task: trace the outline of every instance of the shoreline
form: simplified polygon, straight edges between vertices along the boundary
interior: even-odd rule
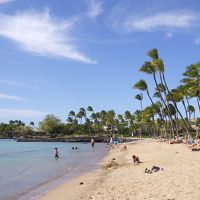
[[[112,149],[101,162],[101,167],[94,172],[87,173],[66,182],[40,197],[38,200],[76,200],[89,199],[102,200],[104,199],[109,200],[122,199],[129,200],[134,199],[138,200],[145,199],[159,199],[166,200],[173,199],[180,200],[184,199],[189,200],[198,200],[200,195],[200,179],[198,179],[200,171],[200,156],[199,152],[192,152],[183,144],[176,144],[170,145],[170,144],[149,139],[146,139],[136,142],[127,143],[128,150],[121,151],[120,148]],[[164,169],[150,174],[145,173],[145,168],[151,169],[152,166],[157,166]],[[133,164],[132,157],[133,154],[138,155],[142,163],[139,165]],[[111,164],[112,158],[115,158],[115,164]]]

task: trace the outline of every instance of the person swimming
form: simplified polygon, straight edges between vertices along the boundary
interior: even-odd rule
[[[72,150],[79,150],[78,147],[72,147]]]

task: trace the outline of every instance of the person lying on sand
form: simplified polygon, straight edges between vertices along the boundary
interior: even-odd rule
[[[182,139],[184,138],[179,138],[178,134],[176,137],[175,135],[175,139],[170,140],[170,144],[175,144],[182,143],[184,141]]]
[[[200,151],[200,146],[196,146],[196,147],[191,148],[192,151]]]
[[[194,143],[190,145],[188,145],[188,148],[192,148],[190,149],[196,148],[200,148],[200,136],[198,136]]]
[[[138,156],[134,155],[132,157],[134,163],[138,164],[142,163],[141,162]]]

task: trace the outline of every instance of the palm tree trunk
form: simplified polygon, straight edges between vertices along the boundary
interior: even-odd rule
[[[187,110],[184,99],[181,100],[183,101],[181,101],[184,107],[185,112],[186,116],[187,121],[189,118],[188,119],[188,114]]]
[[[197,99],[197,103],[199,110],[200,113],[200,106],[199,97],[195,98]]]
[[[143,121],[144,115],[143,110],[142,99],[140,102],[141,106],[142,118],[141,132],[141,136],[142,138],[143,128],[143,123],[144,119]]]
[[[168,114],[170,120],[171,126],[171,128],[174,136],[174,129],[177,135],[178,133],[176,121],[175,123],[173,120],[170,112],[169,105],[168,101],[166,100],[166,103],[162,96],[161,92],[159,91],[158,91],[160,95],[161,99],[163,102]],[[160,77],[161,84],[164,85],[163,83],[163,79],[162,78],[161,73],[159,73]],[[167,95],[165,89],[164,91],[165,99],[167,99],[166,97]],[[157,78],[154,78],[155,82],[157,82],[156,79]]]
[[[162,73],[162,77],[164,81],[165,86],[171,98],[174,105],[182,120],[184,124],[186,131],[189,137],[190,135],[189,129],[187,125],[187,124],[184,119],[181,113],[178,108],[176,103],[173,97],[173,95],[170,95],[170,92],[165,79],[164,73]]]
[[[147,89],[147,94],[153,106],[156,110],[161,119],[161,121],[165,121],[164,120],[159,110],[154,103],[150,95],[148,90]]]

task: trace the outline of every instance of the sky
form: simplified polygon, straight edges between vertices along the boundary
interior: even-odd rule
[[[0,122],[7,122],[11,120],[19,119],[26,123],[33,121],[38,124],[47,114],[53,114],[65,122],[68,114],[72,109],[77,113],[80,107],[92,106],[95,111],[114,109],[116,113],[123,113],[127,110],[133,112],[139,108],[139,103],[134,97],[139,91],[132,89],[133,85],[142,78],[146,80],[151,92],[153,92],[154,84],[151,76],[139,72],[139,68],[148,60],[147,51],[157,47],[160,57],[164,60],[166,76],[170,89],[174,88],[178,85],[187,66],[200,60],[200,0],[96,0],[0,0]],[[148,98],[144,94],[144,105],[150,105]]]

